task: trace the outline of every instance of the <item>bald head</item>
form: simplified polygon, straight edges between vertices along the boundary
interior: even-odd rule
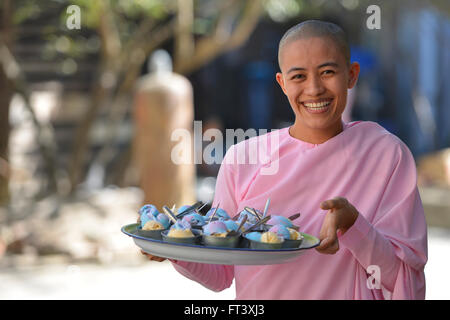
[[[279,43],[278,56],[278,61],[281,70],[281,55],[284,47],[290,43],[297,40],[318,37],[331,39],[336,45],[339,51],[343,54],[348,65],[350,64],[350,50],[345,33],[338,25],[328,22],[316,20],[307,20],[292,27],[285,33]]]

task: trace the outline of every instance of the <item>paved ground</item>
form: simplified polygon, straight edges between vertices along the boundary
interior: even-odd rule
[[[186,299],[198,300],[207,299],[234,299],[234,287],[217,294],[210,291],[200,285],[185,278],[173,270],[169,262],[151,262],[136,266],[106,266],[90,264],[86,265],[53,265],[42,267],[0,273],[0,299],[167,299],[171,300]]]
[[[145,261],[146,263],[139,263],[133,266],[128,265],[96,265],[92,264],[74,265],[55,264],[38,267],[25,267],[21,269],[0,270],[0,299],[170,299],[174,300],[181,299],[201,300],[206,299],[234,299],[234,286],[220,293],[211,292],[200,285],[183,277],[173,270],[169,262],[158,263]],[[450,267],[450,229],[429,228],[429,261],[425,269],[427,280],[427,299],[450,299],[450,275],[448,271]]]

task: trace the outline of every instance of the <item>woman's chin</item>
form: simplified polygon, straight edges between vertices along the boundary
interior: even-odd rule
[[[302,118],[299,122],[304,129],[320,132],[340,132],[342,129],[341,119],[340,119],[333,121],[330,119],[306,119]]]

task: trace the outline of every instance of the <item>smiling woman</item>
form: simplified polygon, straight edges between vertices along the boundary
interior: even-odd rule
[[[295,115],[295,124],[278,130],[279,141],[271,161],[277,163],[278,170],[270,175],[262,175],[262,164],[241,164],[231,160],[237,155],[248,156],[247,140],[231,146],[226,153],[218,174],[212,208],[219,205],[233,217],[247,207],[261,210],[269,195],[271,200],[270,213],[287,217],[297,212],[303,213],[297,220],[302,232],[317,236],[321,240],[319,245],[294,261],[282,264],[249,266],[245,265],[223,265],[203,264],[184,261],[171,261],[178,272],[214,291],[222,291],[235,281],[236,299],[425,299],[425,282],[424,267],[427,261],[427,234],[425,216],[416,183],[417,172],[414,159],[406,144],[376,123],[368,121],[344,122],[342,116],[346,103],[347,91],[355,85],[359,74],[359,63],[349,63],[347,47],[339,27],[326,22],[306,21],[289,30],[280,43],[280,72],[276,74],[276,78],[286,96]],[[263,139],[267,134],[255,138]]]
[[[359,73],[359,66],[358,62],[349,63],[349,50],[342,31],[338,26],[328,23],[312,20],[300,24],[288,30],[280,42],[279,49],[279,61],[281,72],[277,73],[276,78],[286,96],[296,117],[294,125],[290,129],[290,134],[294,137],[313,144],[320,144],[343,131],[341,119],[347,100],[347,90],[353,88],[356,83]]]

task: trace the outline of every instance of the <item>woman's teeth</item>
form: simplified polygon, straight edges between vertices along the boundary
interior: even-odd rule
[[[319,114],[328,112],[332,100],[327,100],[329,101],[324,101],[316,103],[312,103],[308,102],[309,103],[303,103],[303,104],[308,112],[312,114]]]
[[[328,106],[331,102],[329,100],[328,102],[314,103],[304,103],[305,106],[309,108],[318,109]]]

